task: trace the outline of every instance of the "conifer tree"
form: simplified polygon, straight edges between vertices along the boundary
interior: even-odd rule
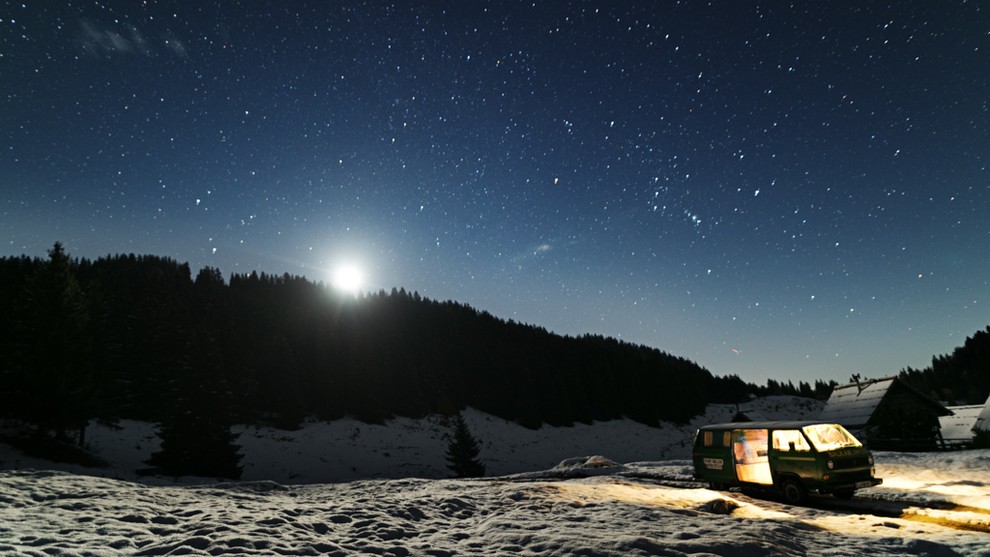
[[[241,474],[239,447],[235,443],[236,435],[231,432],[232,418],[225,383],[219,375],[220,357],[215,343],[208,332],[202,329],[187,343],[187,352],[173,381],[171,391],[173,410],[159,423],[159,435],[162,440],[161,450],[153,454],[147,463],[153,467],[153,472],[174,476],[187,475],[239,479]]]
[[[478,441],[474,438],[461,414],[459,413],[454,417],[452,426],[453,431],[446,450],[446,456],[448,467],[456,478],[483,477],[486,472],[485,466],[478,458],[480,450]]]
[[[92,372],[92,340],[90,336],[86,296],[75,275],[72,263],[59,241],[48,252],[49,258],[30,278],[26,287],[27,315],[24,322],[22,351],[23,358],[19,404],[26,410],[23,417],[39,425],[41,431],[53,431],[58,438],[65,438],[68,430],[77,430],[79,444],[83,445],[86,425],[95,416],[98,404],[97,389]]]

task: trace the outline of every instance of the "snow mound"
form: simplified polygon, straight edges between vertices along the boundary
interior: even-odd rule
[[[551,470],[564,475],[582,475],[580,476],[613,474],[627,470],[625,466],[604,456],[594,455],[595,456],[574,457],[566,459],[562,461]]]
[[[701,506],[699,510],[715,514],[731,514],[736,509],[740,507],[738,502],[728,499],[719,498],[710,501]]]

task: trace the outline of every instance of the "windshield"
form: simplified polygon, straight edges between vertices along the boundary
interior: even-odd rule
[[[862,446],[858,440],[842,426],[838,424],[817,424],[815,425],[805,426],[803,430],[816,449],[820,452],[830,451],[841,448]]]

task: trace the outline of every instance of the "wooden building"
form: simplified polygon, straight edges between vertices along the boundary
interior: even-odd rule
[[[888,450],[933,450],[939,447],[940,417],[951,415],[950,411],[937,401],[919,391],[896,377],[889,377],[872,380],[862,380],[854,375],[854,382],[834,389],[820,417],[822,421],[840,423],[873,449]]]

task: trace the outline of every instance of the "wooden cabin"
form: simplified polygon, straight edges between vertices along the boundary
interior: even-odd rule
[[[939,448],[940,432],[939,417],[951,415],[950,411],[938,402],[896,377],[868,380],[855,377],[852,383],[835,387],[820,417],[821,421],[840,423],[873,449],[886,450],[933,450]]]

